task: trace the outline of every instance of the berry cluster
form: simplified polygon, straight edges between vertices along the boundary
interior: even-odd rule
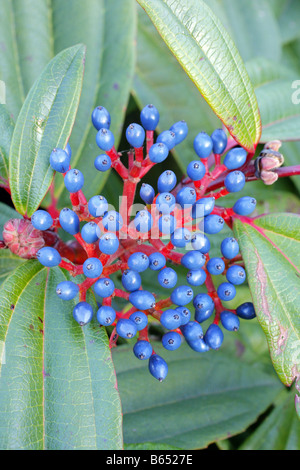
[[[245,281],[246,275],[237,239],[226,236],[220,244],[220,257],[210,257],[210,237],[220,232],[226,224],[231,228],[234,217],[248,217],[254,210],[257,202],[251,197],[239,197],[232,208],[224,208],[216,204],[220,198],[243,189],[246,179],[243,169],[247,163],[247,152],[232,139],[228,139],[223,129],[217,129],[210,135],[202,131],[194,138],[194,148],[197,158],[187,165],[187,176],[178,183],[173,170],[164,171],[158,178],[156,191],[150,184],[142,183],[139,193],[144,205],[134,212],[134,201],[138,183],[153,166],[166,160],[171,150],[186,138],[189,129],[185,121],[180,121],[158,135],[154,143],[154,133],[159,121],[159,111],[152,105],[147,105],[140,113],[141,124],[131,123],[125,132],[130,148],[125,166],[125,156],[117,152],[114,145],[114,136],[110,129],[110,113],[101,105],[92,112],[92,122],[97,131],[96,142],[102,152],[94,161],[95,168],[102,173],[113,167],[125,182],[120,211],[111,210],[105,196],[95,195],[87,202],[83,193],[84,177],[81,171],[70,167],[71,151],[69,143],[65,149],[54,149],[50,156],[50,163],[54,171],[63,173],[65,186],[70,193],[72,208],[64,208],[57,215],[40,209],[31,218],[32,226],[39,231],[63,229],[74,237],[85,251],[84,262],[75,263],[65,258],[52,246],[45,246],[38,250],[37,257],[41,264],[48,267],[59,266],[68,270],[74,277],[83,273],[86,279],[80,284],[69,281],[60,282],[55,293],[65,301],[80,297],[73,311],[74,318],[82,327],[90,322],[95,313],[99,324],[104,327],[113,326],[110,345],[115,345],[118,337],[129,339],[138,336],[132,352],[139,360],[149,360],[149,372],[161,382],[166,376],[168,368],[164,359],[155,353],[148,337],[149,317],[158,320],[163,328],[162,344],[169,351],[177,350],[184,339],[193,350],[201,352],[220,348],[223,340],[223,330],[234,331],[239,330],[240,318],[251,319],[255,317],[254,305],[248,301],[234,310],[224,307],[222,302],[232,300],[236,294],[236,287]],[[142,273],[149,269],[154,273],[160,286],[171,292],[165,299],[157,299],[157,294],[142,289]],[[96,313],[86,299],[87,291],[91,288],[102,300]],[[129,310],[119,312],[114,307],[114,297],[126,299],[132,306]],[[182,265],[186,270],[186,284],[179,286],[176,265]],[[115,288],[111,275],[120,270],[123,289]],[[215,288],[213,276],[225,276],[224,280]],[[201,324],[212,317],[212,321],[204,333]],[[195,308],[192,316],[190,304]]]

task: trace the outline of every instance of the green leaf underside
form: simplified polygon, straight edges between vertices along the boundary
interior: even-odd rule
[[[57,268],[48,270],[35,261],[28,261],[21,266],[2,284],[0,294],[0,344],[5,341],[5,355],[6,363],[0,366],[0,400],[2,404],[0,414],[0,449],[42,449],[61,450],[84,449],[122,449],[120,400],[116,387],[116,380],[106,333],[94,322],[83,328],[79,327],[72,317],[73,300],[67,305],[57,297],[55,290],[58,283],[68,278],[64,271]]]
[[[159,344],[152,344],[156,352],[167,361],[169,368],[168,376],[163,383],[159,383],[149,374],[147,361],[137,361],[132,352],[132,346],[119,347],[113,353],[113,359],[115,363],[124,416],[124,440],[127,445],[152,441],[185,449],[204,448],[210,443],[238,433],[248,427],[269,405],[281,389],[281,385],[274,375],[267,374],[254,365],[244,363],[233,355],[227,354],[225,350],[221,352],[210,351],[206,354],[197,354],[183,344],[178,351],[168,352]],[[142,384],[142,393],[136,394],[137,384]]]
[[[9,170],[12,199],[17,211],[30,217],[39,206],[49,187],[53,177],[53,171],[50,166],[49,159],[52,150],[57,147],[64,148],[69,138],[73,125],[80,97],[84,66],[85,46],[77,45],[64,51],[54,58],[47,66],[29,93],[17,119],[10,152],[10,166]]]
[[[292,214],[272,214],[255,219],[254,223],[249,224],[236,219],[234,223],[234,232],[238,239],[248,275],[249,284],[258,318],[267,338],[273,364],[282,382],[290,387],[294,380],[299,380],[300,376],[300,260],[300,216]]]
[[[251,151],[260,138],[261,124],[257,103],[253,88],[242,60],[232,40],[218,19],[203,1],[155,0],[139,0],[140,4],[148,14],[166,43],[214,111],[226,126],[229,131],[240,144]]]
[[[14,128],[14,124],[11,118],[5,105],[0,105],[0,130],[1,128],[0,137],[0,186],[2,182],[3,184],[2,178],[7,181],[9,177],[9,154],[12,137]]]

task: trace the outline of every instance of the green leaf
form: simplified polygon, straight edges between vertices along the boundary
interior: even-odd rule
[[[156,451],[158,450],[162,450],[166,451],[167,450],[171,450],[175,451],[176,450],[180,450],[180,448],[165,444],[158,443],[154,443],[144,442],[146,443],[138,444],[129,444],[124,446],[124,449],[128,451],[129,450],[146,450],[150,451],[152,450]]]
[[[206,100],[237,141],[248,150],[253,151],[260,138],[261,124],[256,97],[245,67],[233,41],[219,20],[205,3],[199,0],[138,0],[141,6],[145,9],[164,40],[186,72],[196,85]]]
[[[22,218],[22,216],[12,208],[9,206],[0,202],[0,237],[2,237],[3,227],[6,221],[13,218]]]
[[[239,450],[299,450],[300,446],[300,425],[299,420],[295,412],[295,406],[293,394],[283,391],[276,402],[276,406],[271,413],[239,448]]]
[[[18,267],[23,263],[25,262],[25,260],[15,255],[8,250],[2,250],[4,249],[0,250],[0,286],[7,277],[9,275]]]
[[[279,23],[281,34],[281,39],[284,44],[291,42],[296,39],[300,37],[299,23],[300,21],[300,3],[296,0],[290,0],[286,1],[282,12],[279,19]]]
[[[121,413],[119,397],[116,387],[116,380],[106,333],[95,321],[81,329],[72,317],[72,310],[75,301],[66,304],[57,297],[55,290],[58,283],[69,278],[64,271],[59,268],[48,270],[35,261],[28,261],[22,265],[2,284],[0,292],[0,344],[5,343],[5,364],[0,365],[0,396],[1,404],[0,449],[47,449],[51,450],[96,449],[122,449]],[[92,298],[88,301],[96,308],[95,302]]]
[[[159,132],[169,128],[172,124],[180,120],[185,120],[189,128],[188,136],[180,145],[174,149],[174,155],[178,164],[185,174],[187,164],[195,158],[195,154],[193,150],[193,139],[202,130],[210,133],[221,124],[196,88],[191,83],[187,75],[161,39],[150,20],[140,8],[139,13],[137,51],[137,66],[133,87],[133,94],[141,109],[148,103],[153,103],[160,111],[160,121],[158,127]]]
[[[289,386],[300,377],[300,285],[300,216],[292,214],[272,214],[253,219],[246,219],[242,221],[237,218],[234,222],[234,231],[239,242],[241,251],[246,267],[250,289],[253,297],[253,301],[258,319],[266,335],[274,367],[284,385]]]
[[[183,344],[176,352],[168,352],[159,344],[153,344],[154,350],[167,361],[169,368],[168,376],[162,384],[150,376],[146,361],[137,361],[132,352],[132,346],[120,346],[113,353],[113,359],[116,367],[119,389],[123,405],[124,440],[126,444],[132,444],[148,442],[157,442],[185,449],[202,448],[213,442],[238,433],[248,427],[272,402],[282,388],[274,373],[268,374],[262,371],[258,363],[249,365],[223,349],[222,353],[213,351],[199,355]],[[136,392],[141,387],[141,393]]]
[[[14,128],[14,124],[11,118],[5,105],[0,105],[0,127],[1,131],[0,138],[0,186],[2,177],[7,182],[9,178],[9,154],[12,137]]]
[[[19,212],[30,217],[40,205],[50,185],[53,175],[49,162],[50,154],[54,147],[64,148],[69,138],[73,125],[79,102],[81,90],[84,66],[85,50],[84,45],[78,45],[63,51],[49,63],[32,88],[28,95],[17,120],[13,136],[9,160],[9,177],[13,203]]]

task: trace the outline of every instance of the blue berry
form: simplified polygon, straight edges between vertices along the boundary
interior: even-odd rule
[[[53,169],[54,170],[61,173],[65,173],[69,170],[70,164],[70,157],[68,153],[65,150],[57,148],[52,151],[50,157],[50,164]]]
[[[134,223],[136,230],[142,233],[146,233],[150,231],[152,227],[153,223],[153,219],[151,214],[150,212],[146,210],[141,210],[143,211],[138,212],[136,216],[135,215]]]
[[[103,298],[109,297],[113,294],[115,287],[114,283],[111,279],[107,278],[102,278],[95,282],[95,283],[93,287],[94,289],[95,294]]]
[[[107,171],[111,166],[112,162],[111,163],[111,159],[108,155],[104,154],[100,154],[102,155],[97,156],[94,162],[94,165],[97,170],[103,172]]]
[[[208,253],[210,250],[210,246],[211,248],[210,242],[207,236],[201,233],[196,233],[192,236],[191,241],[191,245],[193,250],[195,250],[199,251],[204,254]]]
[[[140,331],[147,327],[148,322],[148,318],[146,314],[140,311],[136,311],[130,315],[129,319],[135,323],[138,331]]]
[[[163,269],[158,273],[158,281],[161,286],[165,288],[174,288],[177,282],[177,274],[175,270],[167,267]]]
[[[140,118],[142,125],[146,130],[153,131],[155,130],[158,124],[160,116],[158,111],[156,107],[151,104],[149,104],[143,108],[140,114]]]
[[[89,258],[84,262],[83,267],[83,272],[86,277],[91,278],[95,278],[99,277],[102,273],[103,269],[103,266],[101,262],[98,258]]]
[[[173,351],[179,348],[181,344],[181,335],[178,333],[174,331],[170,331],[170,332],[165,333],[162,338],[162,344],[164,348],[170,351]]]
[[[176,196],[176,202],[183,208],[190,208],[194,203],[195,205],[197,195],[195,189],[187,186],[181,189],[180,189]]]
[[[216,214],[210,214],[204,218],[203,225],[204,225],[203,229],[205,233],[210,234],[216,234],[220,232],[224,227],[224,219],[220,216]],[[201,221],[200,226],[202,223]]]
[[[203,218],[204,216],[208,216],[213,211],[215,204],[215,199],[212,197],[205,197],[207,198],[202,198],[196,201],[196,202],[193,206],[192,211],[192,215],[193,219]]]
[[[202,323],[212,316],[214,310],[214,306],[213,308],[203,309],[196,309],[195,312],[195,320],[200,323]]]
[[[203,337],[203,332],[202,328],[198,322],[194,321],[190,321],[184,325],[180,327],[180,329],[183,335],[187,341],[193,341],[204,338]]]
[[[230,267],[229,267],[226,273],[226,277],[227,279],[231,284],[238,285],[242,284],[245,280],[246,279],[246,275],[245,271],[243,267],[238,265],[234,265]]]
[[[181,326],[185,325],[186,324],[190,321],[191,316],[191,312],[190,311],[187,307],[183,306],[181,307],[176,307],[175,311],[179,312],[181,319]]]
[[[188,132],[188,127],[186,121],[182,120],[180,121],[175,123],[170,127],[170,131],[174,133],[175,133],[175,145],[177,145],[181,143],[187,136]]]
[[[126,138],[128,142],[132,147],[137,148],[141,148],[143,145],[145,138],[145,132],[143,128],[143,127],[136,123],[132,123],[127,127],[126,132]]]
[[[183,285],[176,288],[175,288],[170,297],[173,304],[174,304],[178,306],[184,306],[191,302],[193,298],[194,294],[192,289],[190,287],[186,286]]]
[[[174,216],[167,214],[169,215],[164,215],[159,218],[158,223],[159,231],[163,234],[171,234],[175,231],[177,222]]]
[[[180,248],[184,248],[186,245],[191,239],[191,232],[186,228],[179,228],[175,230],[171,236],[171,243],[175,246]]]
[[[165,130],[159,134],[157,138],[156,143],[164,143],[167,147],[169,151],[173,149],[176,144],[176,134],[173,132],[169,130]]]
[[[149,184],[143,183],[140,189],[140,195],[141,199],[146,203],[144,204],[152,204],[153,201],[155,196],[155,191],[153,187]]]
[[[224,311],[220,313],[220,318],[222,325],[226,330],[231,331],[237,331],[239,328],[240,322],[238,316],[233,313],[229,311]]]
[[[88,209],[90,214],[94,217],[100,217],[104,215],[108,208],[108,203],[105,197],[100,195],[96,195],[91,198],[88,203]]]
[[[136,252],[131,255],[130,256],[128,260],[128,267],[132,270],[138,272],[142,272],[146,270],[149,266],[149,259],[147,255],[141,252]]]
[[[168,368],[167,364],[163,358],[156,354],[152,354],[149,360],[149,370],[152,376],[161,382],[166,378],[168,372]]]
[[[75,298],[79,292],[79,286],[73,282],[69,281],[62,281],[62,282],[58,284],[56,290],[56,294],[63,300],[67,301],[71,300]]]
[[[185,253],[181,260],[181,264],[185,267],[190,270],[197,270],[203,267],[206,261],[206,258],[204,254],[203,254],[199,251],[188,251],[190,252]]]
[[[81,170],[74,169],[70,169],[66,174],[64,178],[64,183],[67,190],[71,193],[75,193],[82,189],[82,188],[84,184],[84,179],[83,174],[79,171]]]
[[[164,161],[168,157],[169,153],[169,149],[167,145],[165,143],[161,142],[156,142],[150,147],[149,152],[149,158],[151,162],[156,163],[160,163]]]
[[[114,136],[112,132],[108,129],[104,128],[101,128],[98,132],[96,136],[96,142],[99,148],[103,150],[104,151],[109,151],[113,148],[114,144]]]
[[[106,212],[103,217],[102,222],[105,229],[111,232],[116,232],[120,230],[122,228],[123,224],[123,220],[121,216],[118,212],[112,210],[107,212]]]
[[[225,151],[227,144],[227,136],[224,130],[222,129],[217,129],[212,133],[211,137],[213,144],[213,153],[216,154],[220,154],[220,155]]]
[[[212,299],[208,294],[204,293],[201,293],[196,295],[193,301],[193,304],[195,308],[199,313],[203,313],[209,311],[213,312],[213,311],[215,307],[214,303]]]
[[[221,329],[218,325],[212,324],[211,324],[208,328],[205,334],[204,339],[205,343],[212,349],[216,350],[219,349],[222,344],[224,337],[223,333]]]
[[[188,344],[190,348],[197,352],[201,352],[200,353],[209,351],[209,346],[205,343],[204,339],[199,339],[201,338],[192,341],[190,340],[187,340],[187,344]]]
[[[110,129],[111,119],[109,112],[102,106],[98,106],[93,110],[92,117],[92,122],[94,126],[98,132],[101,128]]]
[[[80,228],[80,223],[78,215],[75,212],[68,208],[65,208],[61,210],[59,217],[59,221],[62,228],[68,233],[72,235],[76,235],[79,232]]]
[[[80,302],[74,307],[73,312],[73,317],[80,326],[83,326],[87,324],[92,321],[93,315],[93,309],[91,305],[86,302]]]
[[[137,328],[136,323],[129,319],[124,319],[122,318],[118,320],[116,327],[116,331],[118,335],[126,339],[129,338],[129,339],[133,338],[136,334],[137,332]]]
[[[143,340],[139,340],[134,346],[133,348],[133,352],[136,357],[141,360],[146,360],[150,358],[152,354],[153,350],[151,344],[147,341]]]
[[[92,244],[98,241],[99,228],[95,222],[92,221],[87,223],[82,227],[81,231],[81,235],[84,241],[89,244]]]
[[[156,206],[159,212],[163,214],[170,214],[175,209],[176,201],[174,195],[168,192],[162,192],[164,193],[160,193],[156,199]]]
[[[232,259],[236,257],[238,255],[239,251],[239,245],[236,239],[232,237],[228,237],[223,240],[221,244],[221,251],[223,256],[227,259]]]
[[[236,214],[244,216],[248,216],[249,215],[255,210],[256,206],[256,202],[255,198],[245,196],[239,199],[236,202],[233,207],[233,210]]]
[[[163,326],[167,329],[172,330],[174,330],[180,327],[181,323],[181,316],[179,312],[175,310],[171,309],[166,309],[162,314],[160,318],[160,321],[162,325]]]
[[[249,302],[245,302],[238,307],[236,311],[237,314],[240,318],[248,320],[252,319],[256,317],[256,313],[254,309],[253,303]]]
[[[98,309],[97,314],[97,320],[100,325],[105,326],[109,326],[115,321],[116,317],[116,311],[110,306],[102,306]]]
[[[222,258],[214,257],[215,258],[211,258],[207,263],[206,267],[209,273],[213,275],[217,275],[222,274],[225,269],[225,264]]]
[[[247,152],[244,148],[240,147],[236,147],[236,148],[231,149],[227,154],[224,159],[224,165],[230,170],[234,170],[239,168],[243,166],[246,161],[247,156]]]
[[[221,301],[228,301],[233,299],[234,298],[236,294],[236,290],[233,284],[226,282],[224,282],[218,286],[217,293]]]
[[[139,310],[148,310],[155,307],[155,297],[150,292],[143,290],[137,290],[139,291],[132,292],[129,296],[129,301],[133,306]]]
[[[187,281],[190,285],[194,286],[198,286],[203,285],[206,279],[206,273],[203,269],[199,269],[197,270],[190,270],[187,274]]]
[[[99,247],[101,252],[105,254],[110,255],[115,254],[119,247],[119,240],[116,234],[112,232],[108,232],[104,234],[100,237],[99,243]]]
[[[171,170],[166,170],[159,176],[157,184],[158,192],[162,193],[163,192],[169,192],[173,190],[176,185],[177,181],[177,179],[175,173]]]
[[[213,143],[211,138],[208,134],[204,132],[200,132],[195,138],[194,141],[193,146],[194,144],[194,149],[199,158],[207,159],[210,154],[211,154],[213,147]]]
[[[53,225],[53,220],[50,214],[47,212],[43,210],[38,210],[33,214],[31,218],[31,222],[34,228],[35,228],[42,231],[47,230]]]
[[[61,261],[61,257],[57,250],[55,248],[49,247],[43,247],[38,251],[36,256],[38,260],[43,266],[48,267],[54,267],[59,265]]]
[[[158,252],[156,252],[149,255],[149,268],[152,270],[156,271],[162,269],[166,264],[166,259],[164,255]]]
[[[142,282],[141,277],[138,272],[131,270],[125,270],[122,275],[122,284],[125,289],[131,292],[138,290],[140,287]]]
[[[236,170],[228,174],[225,178],[224,184],[228,192],[238,192],[242,190],[245,185],[245,181],[246,181],[244,173],[240,171]]]
[[[189,163],[187,167],[187,174],[191,180],[196,181],[200,181],[204,176],[206,172],[206,170],[204,165],[201,161],[197,161],[197,160]]]

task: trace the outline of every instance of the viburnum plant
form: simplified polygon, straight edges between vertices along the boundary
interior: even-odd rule
[[[14,124],[5,105],[1,105],[0,124],[1,187],[6,190],[15,209],[3,205],[0,259],[7,277],[0,288],[0,404],[4,431],[0,431],[1,448],[77,448],[118,449],[123,447],[120,403],[110,350],[124,351],[125,359],[119,358],[120,375],[132,372],[125,344],[129,345],[141,379],[135,383],[137,398],[144,384],[145,363],[162,388],[167,386],[173,365],[168,358],[182,348],[190,361],[207,359],[207,382],[214,380],[215,349],[222,358],[222,340],[237,334],[241,324],[247,331],[248,321],[257,318],[266,336],[273,366],[284,385],[295,388],[295,404],[299,413],[300,342],[299,331],[300,260],[299,255],[299,215],[295,213],[257,214],[257,201],[247,186],[255,181],[268,188],[272,199],[272,187],[280,178],[300,175],[300,165],[285,166],[284,149],[282,132],[264,137],[258,102],[246,68],[231,38],[213,12],[202,1],[140,0],[140,5],[145,9],[164,40],[219,119],[213,132],[201,127],[191,136],[190,123],[179,115],[165,128],[160,124],[164,110],[154,103],[143,102],[136,120],[125,123],[123,145],[119,148],[120,137],[113,116],[122,116],[122,108],[112,115],[104,93],[95,108],[86,98],[87,88],[82,88],[86,49],[82,44],[66,48],[52,59],[31,87]],[[197,441],[191,448],[204,446],[227,435],[242,432],[269,404],[263,387],[254,417],[243,420]],[[148,438],[139,424],[128,419],[128,443],[155,441],[155,428]],[[118,188],[95,190],[96,178],[123,184],[118,208],[107,196]],[[171,156],[190,145],[185,173],[179,179]],[[90,137],[85,158],[79,163],[73,140],[81,150],[87,133]],[[80,118],[88,121],[86,133],[73,127],[77,111]],[[252,380],[261,388],[266,378],[264,372],[254,370]],[[248,283],[252,299],[245,300],[238,292]],[[128,398],[124,413],[137,413]],[[106,177],[113,169],[116,180]],[[144,287],[151,276],[151,289]],[[162,443],[173,444],[166,436]],[[117,92],[123,84],[114,84]],[[78,110],[81,92],[83,104]],[[136,426],[141,433],[134,436]],[[178,441],[175,445],[190,446]]]

